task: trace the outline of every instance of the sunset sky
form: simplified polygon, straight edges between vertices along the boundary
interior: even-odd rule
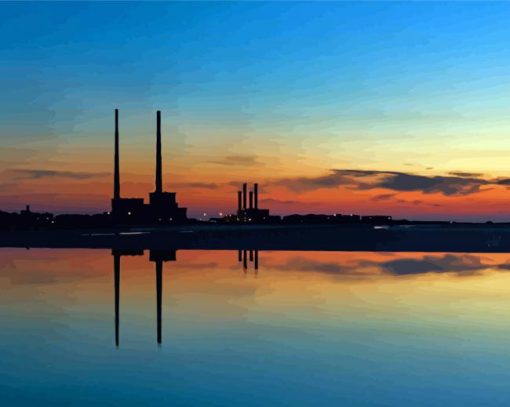
[[[112,191],[114,108],[120,108],[122,196],[146,197],[154,188],[155,113],[159,108],[163,116],[164,185],[168,191],[176,191],[179,204],[189,208],[190,216],[214,216],[235,210],[239,183],[259,181],[261,205],[276,214],[320,212],[325,213],[389,214],[397,218],[475,220],[510,220],[510,3],[341,3],[210,3],[179,3],[0,3],[0,210],[18,210],[30,203],[35,211],[95,213],[109,210]]]

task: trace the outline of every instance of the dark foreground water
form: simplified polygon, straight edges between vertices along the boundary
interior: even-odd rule
[[[246,269],[235,251],[183,251],[160,253],[113,253],[106,250],[48,250],[0,249],[0,406],[22,405],[249,406],[507,406],[510,400],[510,254],[380,253],[260,252],[246,255]]]

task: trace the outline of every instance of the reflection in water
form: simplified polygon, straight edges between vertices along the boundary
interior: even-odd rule
[[[162,304],[163,282],[162,276],[163,274],[163,262],[176,261],[176,250],[169,249],[164,251],[158,250],[150,250],[149,261],[155,262],[156,280],[156,304],[157,326],[157,343],[161,346],[162,340]],[[121,260],[121,256],[144,256],[144,249],[132,250],[125,250],[113,249],[112,254],[114,261],[114,290],[115,302],[115,344],[118,348],[120,341],[120,290]],[[243,263],[243,269],[245,273],[248,268],[248,255],[249,257],[249,262],[253,264],[254,269],[257,274],[259,266],[259,250],[238,250],[238,260]]]
[[[170,250],[162,251],[154,250],[150,250],[149,261],[155,262],[156,276],[156,303],[157,325],[157,342],[160,346],[162,342],[162,297],[163,285],[162,281],[163,267],[163,262],[172,261],[176,261],[176,250]],[[115,345],[119,347],[119,316],[120,294],[120,266],[121,256],[144,256],[144,250],[117,250],[113,249],[112,254],[114,260],[115,312]]]
[[[248,268],[248,251],[249,253],[249,259],[250,263],[253,263],[253,267],[255,271],[255,274],[257,274],[259,266],[259,250],[238,250],[238,261],[243,263],[243,270],[246,274],[246,272]]]
[[[256,407],[266,405],[374,406],[384,404],[398,407],[439,405],[486,406],[507,404],[510,357],[510,269],[509,254],[313,252],[263,252],[251,251],[179,251],[177,260],[175,251],[39,250],[0,249],[0,348],[4,350],[0,367],[0,399],[3,405],[160,405],[163,400],[179,406],[207,405]],[[115,346],[110,345],[112,308],[115,312]],[[171,340],[171,346],[154,346],[154,328],[157,344]],[[245,274],[260,271],[256,278],[245,278]],[[113,258],[114,297],[111,291]]]

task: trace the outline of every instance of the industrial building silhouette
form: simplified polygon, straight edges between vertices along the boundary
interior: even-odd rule
[[[125,198],[121,197],[120,184],[120,164],[119,141],[119,111],[115,108],[115,132],[114,175],[114,193],[111,202],[111,212],[114,223],[121,224],[158,224],[183,223],[187,221],[187,209],[179,206],[176,200],[176,193],[163,191],[162,169],[163,165],[162,158],[161,127],[161,111],[157,110],[156,143],[156,160],[155,183],[155,191],[149,194],[149,203],[146,205],[143,198]]]
[[[237,192],[238,198],[238,204],[237,215],[235,219],[238,222],[260,222],[269,220],[270,216],[269,209],[259,209],[259,190],[257,182],[253,186],[253,190],[249,192],[249,200],[248,198],[247,183],[243,183],[242,190]]]
[[[23,210],[18,213],[11,213],[0,211],[0,230],[73,229],[85,229],[128,226],[135,225],[162,225],[192,223],[205,223],[201,220],[189,219],[187,215],[187,209],[178,205],[175,192],[167,192],[163,190],[163,168],[161,122],[161,111],[157,111],[156,124],[155,190],[149,194],[149,202],[145,203],[144,198],[132,197],[121,197],[120,165],[119,110],[115,108],[114,123],[114,161],[113,194],[111,201],[111,211],[93,215],[79,214],[59,214],[32,212],[29,205]],[[325,214],[297,214],[284,216],[270,215],[270,209],[259,208],[259,184],[254,182],[252,191],[248,191],[248,184],[245,182],[237,193],[237,211],[218,218],[210,218],[206,223],[255,224],[302,224],[381,224],[385,225],[394,224],[406,224],[411,221],[405,220],[394,221],[391,216],[364,216],[353,214],[346,215],[338,214],[329,215]],[[451,224],[451,222],[431,222],[437,224]],[[429,223],[423,221],[414,223]]]

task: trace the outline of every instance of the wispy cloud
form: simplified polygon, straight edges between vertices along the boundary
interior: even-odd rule
[[[407,200],[398,198],[398,194],[379,194],[370,199],[374,202],[395,202],[400,204],[404,204],[416,206],[434,206],[439,207],[441,204],[425,202],[421,200]]]
[[[290,205],[297,204],[301,204],[304,203],[299,201],[293,200],[281,200],[269,198],[265,198],[267,199],[261,199],[259,202],[263,204],[281,204]],[[311,204],[309,203],[307,202],[307,204]]]
[[[372,199],[372,201],[376,202],[389,201],[393,199],[396,195],[397,194],[381,194],[374,196]]]
[[[210,160],[209,163],[214,164],[228,166],[255,166],[260,164],[258,161],[257,156],[253,155],[230,155],[222,157],[212,160]]]
[[[79,180],[98,178],[105,177],[111,174],[107,173],[79,172],[69,171],[65,171],[42,169],[12,169],[7,171],[8,175],[12,178],[19,179],[31,179],[54,178],[63,178]]]
[[[219,185],[215,183],[195,182],[184,182],[180,183],[174,183],[173,185],[177,186],[178,187],[188,188],[197,189],[216,189],[220,186]]]

